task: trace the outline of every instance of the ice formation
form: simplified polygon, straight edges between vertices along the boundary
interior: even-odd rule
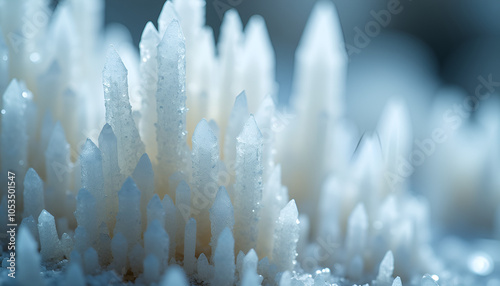
[[[323,0],[315,6],[297,51],[293,94],[289,113],[276,105],[275,58],[263,17],[253,16],[244,29],[236,10],[226,11],[218,44],[214,43],[213,32],[204,23],[205,0],[167,0],[159,16],[157,28],[151,21],[145,25],[137,53],[118,31],[111,29],[101,36],[103,0],[60,2],[52,12],[47,1],[33,0],[16,1],[0,0],[1,178],[0,231],[8,233],[8,172],[16,173],[17,271],[15,281],[8,277],[8,237],[2,237],[2,285],[145,285],[367,285],[382,286],[423,285],[498,285],[500,280],[492,265],[498,266],[498,240],[483,240],[481,246],[486,251],[476,253],[452,238],[445,246],[456,245],[471,257],[470,263],[456,263],[453,269],[445,266],[457,259],[452,248],[443,248],[439,259],[432,247],[431,210],[436,206],[412,192],[400,160],[415,155],[412,151],[412,123],[403,100],[389,101],[375,132],[360,137],[346,118],[344,94],[347,58],[335,6]],[[484,149],[498,151],[498,118],[490,108],[479,115],[492,144]],[[494,179],[500,168],[499,160],[491,160],[484,155],[472,165]],[[467,149],[468,130],[457,131],[451,145],[454,151]],[[496,211],[497,230],[500,234],[499,197],[497,193],[484,207]],[[27,35],[21,19],[37,20]],[[452,198],[453,186],[443,179],[440,183]],[[500,185],[497,178],[487,186],[493,193]],[[464,170],[450,170],[447,176],[463,174]],[[433,165],[436,171],[445,169],[439,162]],[[440,201],[437,193],[429,193],[429,198]],[[470,178],[468,187],[478,183]],[[438,215],[446,212],[438,207]]]

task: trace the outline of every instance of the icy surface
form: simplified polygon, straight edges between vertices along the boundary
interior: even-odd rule
[[[224,159],[225,163],[229,166],[233,166],[235,164],[236,156],[236,151],[237,137],[241,132],[245,123],[248,119],[249,115],[246,93],[243,90],[236,98],[232,109],[230,115],[224,142]]]
[[[102,164],[102,153],[90,139],[87,139],[80,154],[81,182],[81,187],[87,189],[92,195],[96,201],[96,212],[99,223],[106,218],[106,211],[104,189],[104,182]]]
[[[263,138],[253,116],[250,116],[237,139],[236,178],[234,199],[235,219],[235,226],[234,230],[236,245],[236,250],[241,250],[245,252],[256,247],[258,230],[257,225],[259,218],[260,205],[262,197],[262,177],[263,173],[262,158],[262,152]]]
[[[227,285],[232,285],[234,281],[235,269],[234,244],[234,239],[230,229],[226,227],[221,233],[218,239],[216,248],[213,260],[214,262],[214,277],[211,284],[224,286]]]
[[[222,231],[226,228],[233,231],[234,221],[234,212],[232,204],[228,194],[225,188],[221,186],[218,191],[213,205],[210,210],[211,237],[210,244],[212,248],[212,253],[215,253],[216,248],[218,239]]]
[[[140,240],[142,231],[141,226],[140,199],[140,192],[132,178],[130,177],[126,179],[126,180],[118,194],[119,202],[119,208],[116,223],[114,230],[114,234],[121,233],[126,240],[128,245],[127,249],[133,246]]]
[[[24,200],[24,217],[32,216],[32,217],[37,219],[43,209],[45,208],[44,203],[44,189],[43,182],[37,173],[34,169],[30,168],[27,172],[24,181],[24,196],[31,198],[28,200]]]
[[[293,270],[294,261],[297,255],[296,251],[296,247],[299,235],[299,229],[298,212],[296,204],[294,200],[291,200],[280,212],[274,236],[273,259],[274,262],[281,271],[289,270],[289,271]]]
[[[140,157],[146,151],[141,139],[132,115],[131,106],[129,101],[127,77],[128,73],[120,57],[115,49],[112,46],[108,51],[105,65],[103,71],[103,83],[106,112],[106,122],[110,124],[117,138],[118,154],[119,165],[122,173],[127,176],[131,174]]]
[[[165,269],[168,264],[169,256],[169,237],[160,221],[156,220],[153,220],[147,229],[144,235],[144,250],[145,256],[151,255],[155,256],[159,264],[159,269]]]
[[[18,232],[17,249],[16,253],[17,255],[17,277],[19,285],[34,285],[32,286],[44,285],[42,278],[40,274],[40,255],[38,252],[38,246],[36,241],[33,237],[29,230],[25,227],[20,227]]]
[[[99,149],[101,150],[103,174],[104,178],[104,192],[106,195],[106,200],[107,218],[106,222],[110,228],[114,227],[115,220],[118,209],[118,194],[119,188],[122,184],[124,179],[120,172],[118,157],[117,139],[111,125],[105,124],[100,132],[98,141],[99,143]]]
[[[197,224],[196,219],[190,218],[188,222],[185,227],[184,254],[184,268],[185,272],[189,275],[194,273],[196,264],[196,259],[195,255],[196,247],[196,232]]]
[[[59,249],[60,243],[59,238],[56,229],[55,221],[53,216],[45,210],[42,210],[38,219],[38,228],[40,243],[40,251],[42,262],[61,260],[62,254],[60,247]]]
[[[156,97],[156,104],[158,120],[157,126],[158,159],[160,164],[166,173],[167,178],[178,170],[183,170],[187,161],[186,129],[185,82],[185,44],[183,35],[178,20],[173,20],[167,27],[161,41],[158,45],[158,52],[157,56],[158,66],[158,81]],[[162,28],[160,28],[160,34],[162,34]]]
[[[141,95],[142,99],[141,110],[140,132],[146,146],[146,151],[152,158],[156,158],[158,150],[156,140],[156,130],[153,128],[157,121],[156,100],[156,94],[158,77],[157,46],[161,38],[159,33],[156,29],[152,22],[148,22],[143,31],[139,45],[140,53]]]

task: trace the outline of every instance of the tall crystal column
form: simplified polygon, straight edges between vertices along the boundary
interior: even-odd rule
[[[297,254],[296,249],[297,243],[299,236],[298,213],[297,207],[294,200],[291,200],[280,212],[279,218],[278,218],[274,236],[273,259],[274,262],[278,267],[280,271],[293,270],[294,262]]]
[[[140,241],[142,232],[141,225],[140,198],[140,192],[132,178],[128,176],[122,187],[118,194],[119,202],[119,208],[116,223],[114,230],[114,234],[121,233],[123,234],[128,244],[129,249],[135,245],[136,243]]]
[[[117,138],[118,154],[119,165],[122,173],[127,176],[131,174],[145,149],[134,121],[128,95],[127,70],[116,50],[112,46],[108,51],[105,65],[103,71],[103,83],[105,100],[106,114],[106,122],[110,124]]]
[[[234,101],[235,96],[239,94],[243,89],[241,82],[241,72],[238,67],[241,53],[243,36],[242,31],[242,23],[237,11],[234,8],[226,12],[224,16],[220,32],[220,40],[218,44],[218,49],[220,57],[219,70],[220,70],[219,79],[220,83],[218,97],[213,100],[214,106],[210,109],[217,115],[216,120],[219,124],[222,136],[224,136],[227,128],[227,119],[230,113],[231,107],[230,103]]]
[[[141,89],[140,91],[142,99],[140,129],[141,134],[146,146],[146,151],[153,160],[156,160],[157,152],[156,131],[154,127],[157,121],[156,100],[157,83],[158,79],[157,46],[160,41],[160,36],[157,31],[152,22],[148,22],[145,27],[139,44],[141,61],[140,63],[141,85]]]
[[[66,193],[70,188],[70,175],[72,172],[72,164],[70,160],[70,147],[66,139],[65,133],[60,123],[61,122],[56,122],[51,135],[47,149],[45,152],[46,173],[47,177],[47,187],[49,190],[47,193],[47,200],[48,210],[52,212],[57,217],[61,216],[64,211],[64,205],[61,205],[60,200],[65,197]]]
[[[284,184],[290,187],[290,195],[296,199],[298,204],[307,201],[307,205],[302,205],[301,209],[311,217],[311,221],[316,221],[316,211],[315,206],[319,199],[319,192],[322,183],[331,168],[333,159],[323,154],[327,154],[332,142],[327,142],[327,135],[337,122],[343,115],[344,103],[344,87],[347,59],[342,32],[333,2],[322,1],[317,3],[313,10],[296,53],[296,68],[294,74],[294,83],[291,104],[297,115],[296,119],[288,125],[288,132],[280,133],[283,152],[280,152],[281,158],[279,159],[283,168]],[[303,190],[312,190],[307,193]]]
[[[217,285],[226,286],[233,285],[235,272],[234,242],[234,239],[231,232],[229,228],[225,228],[221,233],[218,239],[216,248],[213,260],[214,264],[214,278],[211,285]]]
[[[102,164],[102,154],[98,147],[88,138],[80,155],[81,177],[81,186],[90,192],[96,201],[96,211],[99,224],[105,220],[107,211],[105,203],[104,186],[104,182]]]
[[[262,179],[263,173],[262,158],[263,138],[253,116],[250,116],[237,139],[236,176],[236,181],[234,189],[234,200],[235,222],[234,235],[236,243],[236,251],[242,250],[246,252],[252,248],[256,249],[258,229],[257,224],[259,220],[260,205],[262,198]]]
[[[197,126],[194,132],[192,139],[193,150],[192,153],[193,181],[192,208],[194,217],[197,219],[197,236],[199,241],[206,240],[210,232],[208,213],[210,207],[215,199],[216,193],[218,189],[218,176],[219,148],[217,138],[213,132],[207,121],[203,119]]]
[[[8,171],[13,171],[16,175],[16,190],[22,190],[22,184],[24,175],[26,171],[27,161],[27,144],[28,140],[26,132],[26,99],[22,90],[17,80],[13,79],[3,94],[2,125],[0,141],[2,147],[0,151],[1,157],[1,174],[0,182],[3,186],[7,186],[7,179]],[[6,194],[6,188],[2,187],[2,196]],[[17,203],[22,203],[19,199],[19,195]]]
[[[261,16],[255,15],[250,18],[245,30],[245,37],[242,64],[242,83],[248,95],[248,105],[251,113],[255,113],[260,104],[265,97],[274,94],[276,84],[274,80],[275,66],[275,57],[273,49],[266,27],[264,20]]]
[[[175,171],[184,171],[188,160],[188,150],[186,142],[186,111],[185,103],[186,99],[185,92],[185,44],[183,35],[178,20],[173,20],[168,26],[163,37],[158,46],[157,58],[158,64],[158,80],[156,98],[156,104],[158,119],[157,128],[158,158],[162,174],[161,178],[169,178]],[[166,182],[163,182],[162,186],[167,186]]]
[[[124,178],[120,172],[120,169],[118,163],[118,152],[117,139],[111,126],[106,123],[102,129],[98,139],[99,143],[99,148],[102,154],[102,164],[104,180],[104,186],[105,200],[107,215],[106,223],[110,229],[113,229],[116,219],[116,215],[118,211],[118,192],[124,180]]]

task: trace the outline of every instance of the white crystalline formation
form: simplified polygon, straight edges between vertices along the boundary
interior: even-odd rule
[[[429,246],[429,210],[425,201],[410,194],[404,180],[398,185],[388,184],[383,175],[397,170],[398,157],[410,155],[411,124],[402,101],[391,101],[377,128],[379,136],[365,135],[356,148],[355,130],[344,121],[344,87],[347,61],[341,31],[333,3],[320,1],[314,9],[297,52],[291,115],[276,106],[275,58],[263,18],[251,17],[244,31],[236,10],[226,12],[217,48],[210,28],[204,26],[204,0],[167,0],[158,18],[158,30],[151,21],[146,23],[137,54],[121,30],[114,28],[100,36],[103,0],[80,1],[69,0],[59,4],[53,14],[45,0],[10,1],[0,0],[0,16],[1,170],[0,232],[6,233],[8,205],[7,172],[16,172],[18,237],[18,285],[101,285],[127,283],[165,285],[350,285],[363,282],[375,285],[438,284],[427,272],[443,273]],[[17,41],[23,20],[35,15],[36,6],[51,20],[34,31],[34,36]],[[5,256],[7,239],[0,239]],[[102,47],[98,38],[114,47]]]

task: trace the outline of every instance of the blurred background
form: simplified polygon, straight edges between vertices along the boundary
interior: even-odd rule
[[[409,0],[335,1],[346,42],[356,48],[355,39],[357,29],[364,31],[369,22],[377,18],[373,16],[392,5],[402,12],[392,15],[386,24],[375,37],[369,36],[370,40],[368,45],[349,55],[352,62],[361,61],[364,51],[376,49],[377,44],[384,41],[382,37],[387,34],[396,33],[406,33],[406,44],[411,46],[411,51],[403,44],[385,45],[386,53],[395,57],[397,61],[416,60],[425,60],[427,65],[425,72],[438,74],[443,82],[458,85],[472,92],[478,75],[498,71],[500,64],[500,58],[498,54],[500,50],[500,21],[498,17],[500,13],[500,1],[486,0],[480,2],[463,0],[447,0],[443,1],[423,0],[415,1]],[[279,96],[280,103],[286,103],[289,95],[294,53],[315,0],[207,0],[206,9],[206,22],[212,27],[217,39],[223,13],[229,8],[235,8],[239,13],[245,26],[251,15],[258,14],[265,18],[277,58],[277,79],[280,85]],[[165,0],[106,0],[106,23],[122,23],[130,30],[134,43],[138,44],[142,30],[148,20],[156,21]]]

